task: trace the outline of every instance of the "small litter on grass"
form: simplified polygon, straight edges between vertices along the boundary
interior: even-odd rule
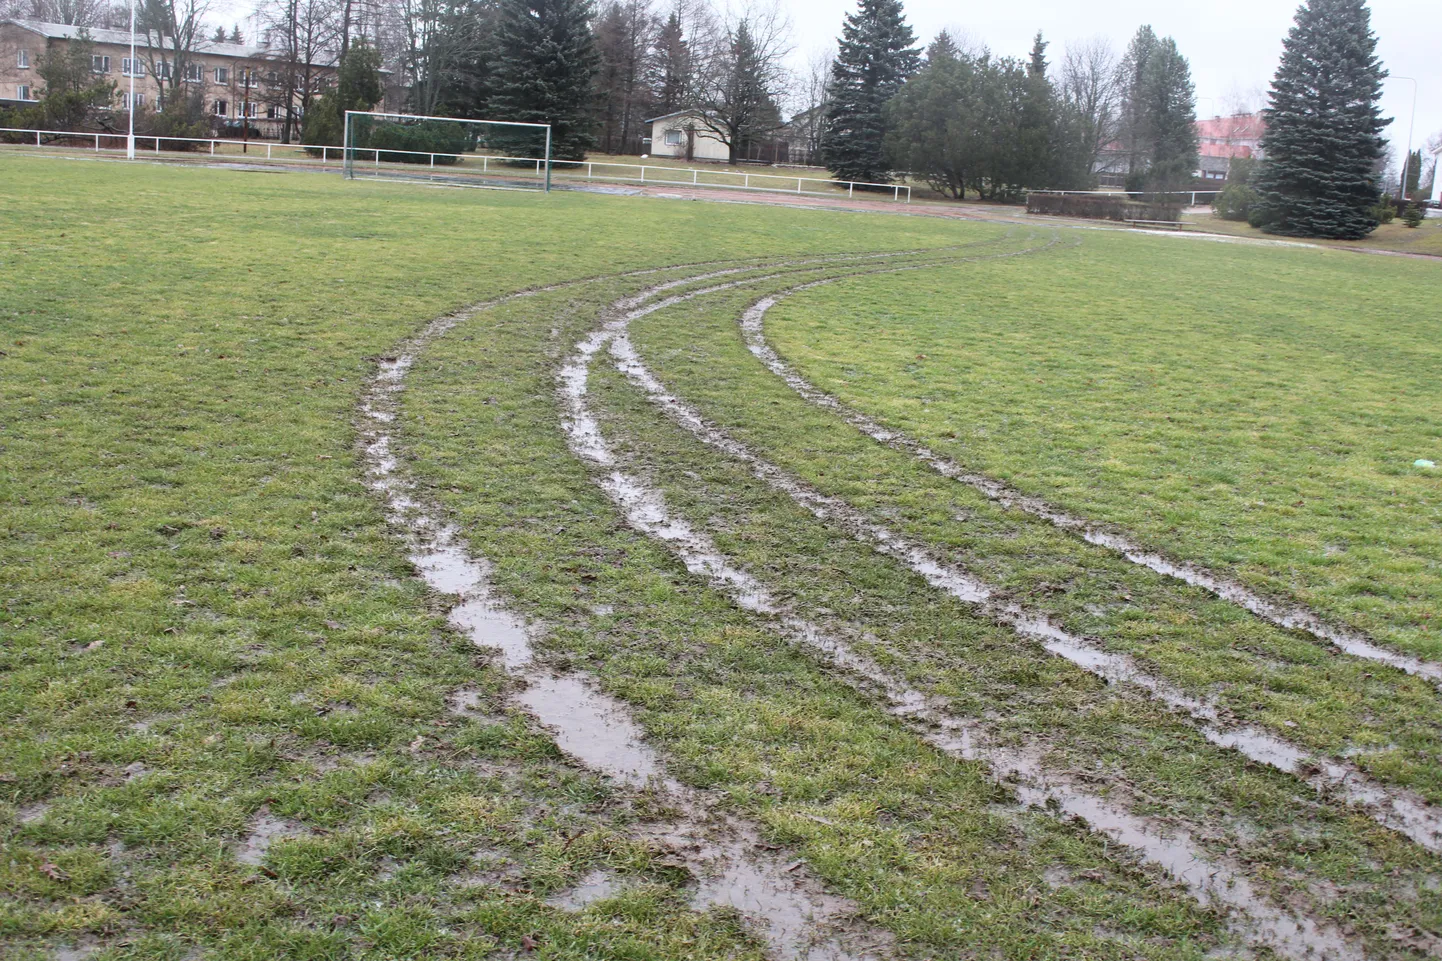
[[[1431,469],[1436,467],[1436,465],[1432,460],[1424,459],[1417,459],[1412,466],[1427,469]]]

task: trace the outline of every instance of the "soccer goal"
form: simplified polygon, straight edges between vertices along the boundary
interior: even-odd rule
[[[346,111],[343,147],[345,179],[383,179],[506,189],[551,189],[551,127],[546,124],[448,118],[378,112]]]

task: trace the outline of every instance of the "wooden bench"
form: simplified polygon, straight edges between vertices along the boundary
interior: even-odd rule
[[[1191,225],[1180,221],[1168,221],[1127,219],[1123,221],[1129,225],[1151,227],[1160,227],[1181,230],[1185,229]]]

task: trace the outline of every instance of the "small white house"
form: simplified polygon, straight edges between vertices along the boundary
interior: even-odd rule
[[[645,121],[651,126],[651,156],[679,159],[726,162],[730,156],[728,147],[707,125],[701,112],[694,108],[688,108]]]

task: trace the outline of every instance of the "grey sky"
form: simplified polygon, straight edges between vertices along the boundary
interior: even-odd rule
[[[1191,63],[1201,117],[1230,111],[1239,96],[1262,98],[1278,62],[1282,42],[1298,4],[1292,0],[1214,0],[1209,4],[1164,4],[1149,0],[1098,0],[1094,4],[1058,0],[1005,0],[960,4],[952,0],[905,0],[908,19],[924,44],[943,28],[957,29],[1001,55],[1025,56],[1038,28],[1050,43],[1050,60],[1058,61],[1067,43],[1105,35],[1119,51],[1140,24],[1149,22],[1159,34],[1173,36]],[[1414,147],[1442,129],[1442,50],[1437,45],[1438,0],[1372,0],[1373,25],[1383,63],[1395,77],[1415,77],[1418,88]],[[793,23],[798,68],[811,52],[835,42],[844,14],[854,9],[856,0],[779,0]],[[1389,78],[1384,88],[1383,112],[1398,119],[1386,130],[1400,156],[1412,107],[1413,83]],[[240,20],[254,5],[254,0],[214,0],[212,20]],[[655,0],[656,8],[666,8],[668,0]]]

